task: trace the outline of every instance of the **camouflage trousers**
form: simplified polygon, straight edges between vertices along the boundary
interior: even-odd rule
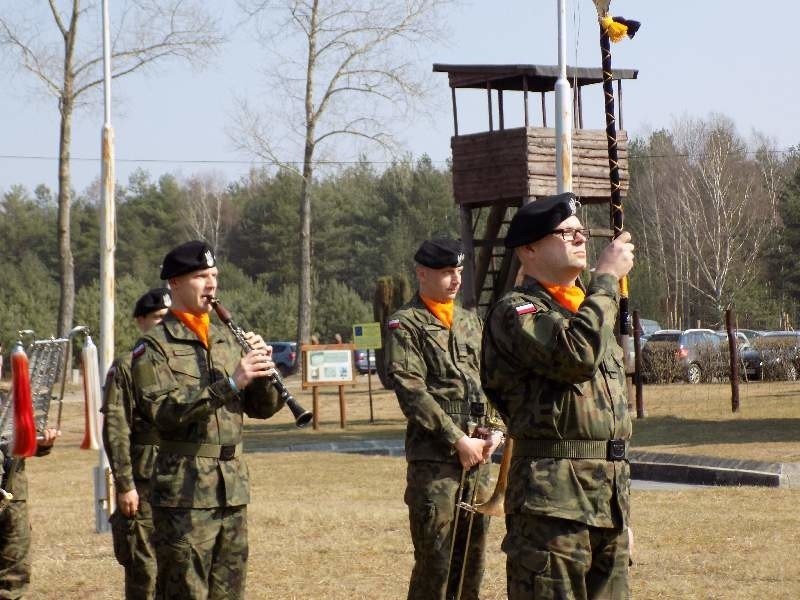
[[[139,496],[139,508],[133,518],[127,518],[118,510],[110,517],[111,529],[116,560],[125,568],[125,599],[130,600],[151,600],[155,595],[157,570],[155,548],[153,544],[153,525],[152,510],[148,500],[150,487],[136,483]]]
[[[459,510],[453,562],[448,582],[448,565],[450,558],[453,529],[456,513],[457,494],[462,472],[460,465],[439,462],[415,461],[408,464],[405,502],[408,506],[411,537],[414,545],[415,562],[410,579],[408,594],[408,600],[440,600],[453,598],[458,588],[468,530],[470,513]],[[475,513],[473,517],[461,598],[465,600],[477,600],[485,567],[485,546],[490,517]],[[478,502],[485,501],[490,494],[489,485],[489,465],[481,465],[478,471],[473,470],[466,476],[462,497],[467,502],[471,501],[474,485],[478,483]]]
[[[244,596],[248,552],[247,529],[247,506],[201,509],[153,507],[154,543],[156,548],[158,571],[156,598],[163,600],[242,600]]]
[[[27,501],[14,501],[7,504],[5,509],[0,514],[0,599],[16,599],[24,597],[29,586],[31,575],[31,565],[29,552],[31,543],[31,531]]]
[[[628,529],[609,529],[592,527],[575,521],[530,514],[512,514],[506,516],[506,535],[501,547],[507,556],[507,578],[508,600],[590,600],[628,600],[630,596],[628,577],[629,569]]]

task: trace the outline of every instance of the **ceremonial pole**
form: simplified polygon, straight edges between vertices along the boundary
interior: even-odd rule
[[[608,13],[610,0],[594,0],[598,13],[600,28],[600,41],[607,141],[608,149],[610,192],[610,214],[614,238],[618,237],[624,230],[624,220],[619,171],[617,135],[615,115],[615,102],[613,88],[613,80],[611,40],[618,41],[626,36],[633,37],[640,27],[640,22],[617,17],[610,17]],[[620,281],[619,327],[620,343],[625,352],[627,369],[631,370],[631,358],[628,352],[628,338],[630,334],[629,319],[629,301],[628,278],[626,274]]]
[[[572,192],[572,129],[573,125],[572,108],[572,94],[567,75],[566,52],[566,15],[565,0],[557,0],[558,10],[558,55],[559,75],[554,88],[555,93],[556,167],[557,193]]]
[[[104,120],[101,147],[102,154],[101,173],[102,192],[101,197],[100,258],[100,318],[99,377],[104,376],[113,361],[114,349],[114,318],[115,284],[114,258],[115,252],[115,211],[114,134],[111,122],[111,63],[108,0],[103,0],[102,7],[103,27],[104,89]],[[109,530],[108,518],[113,510],[114,494],[108,458],[101,444],[99,452],[99,465],[95,469],[94,479],[95,489],[95,518],[96,532],[104,532]]]

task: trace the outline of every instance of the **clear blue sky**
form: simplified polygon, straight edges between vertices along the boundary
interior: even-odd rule
[[[639,80],[624,84],[624,127],[635,135],[670,125],[681,116],[705,117],[713,111],[729,116],[746,138],[754,129],[774,139],[778,149],[800,144],[800,122],[797,99],[800,85],[796,67],[800,5],[796,0],[772,0],[757,7],[739,0],[711,0],[671,2],[612,0],[612,13],[644,22],[637,38],[613,45],[614,67],[639,68]],[[115,83],[113,124],[116,132],[117,180],[124,184],[132,170],[140,166],[156,177],[168,171],[185,177],[196,173],[216,172],[229,181],[246,174],[250,157],[234,152],[226,134],[234,108],[234,94],[254,99],[264,92],[258,78],[262,54],[245,29],[240,29],[207,70],[197,72],[172,64],[149,76],[135,75]],[[448,14],[450,33],[448,43],[420,49],[420,68],[429,71],[432,63],[557,63],[556,0],[473,0]],[[24,74],[12,74],[10,61],[1,62],[5,84],[0,87],[0,156],[57,156],[58,124],[54,100],[35,99],[30,93],[31,81]],[[418,120],[403,127],[405,147],[416,157],[426,152],[437,162],[448,158],[452,123],[446,75],[434,75],[433,120]],[[599,67],[598,25],[592,0],[568,0],[568,63],[582,66]],[[17,182],[32,190],[39,182],[56,189],[57,161],[0,158],[0,194]],[[75,119],[72,151],[74,158],[98,158],[103,107],[97,106],[93,111],[80,113]],[[459,98],[460,124],[463,131],[486,129],[485,94],[464,92]],[[100,175],[100,162],[73,160],[74,185],[80,192]],[[584,97],[584,116],[586,127],[602,127],[603,109],[600,94]],[[244,161],[237,164],[201,164],[179,161]],[[508,126],[513,126],[516,112],[507,99]],[[134,159],[165,159],[161,162],[128,162]]]

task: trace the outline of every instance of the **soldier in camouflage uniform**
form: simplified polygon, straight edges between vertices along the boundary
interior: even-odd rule
[[[0,599],[14,599],[23,598],[27,592],[31,576],[30,548],[31,544],[31,528],[27,503],[28,495],[28,487],[25,466],[26,459],[12,457],[10,447],[3,445],[0,449],[0,455],[3,459],[2,475],[0,479],[0,488],[13,495],[10,502],[0,499]],[[49,427],[38,437],[36,456],[45,456],[51,452],[54,442],[61,432]]]
[[[105,416],[103,423],[103,440],[113,474],[118,508],[111,517],[112,534],[116,559],[125,569],[125,597],[129,600],[154,598],[156,582],[156,556],[152,540],[153,526],[150,502],[150,482],[157,449],[157,434],[151,423],[147,422],[135,401],[131,385],[130,359],[130,355],[116,359],[109,369],[104,388],[103,405],[101,409]],[[169,290],[165,288],[154,288],[138,299],[133,312],[133,317],[141,333],[145,334],[162,320],[171,302]]]
[[[485,464],[500,440],[499,433],[483,440],[466,435],[472,402],[485,407],[486,398],[479,385],[479,365],[481,324],[476,314],[455,305],[454,299],[460,287],[464,254],[459,243],[452,240],[431,240],[423,243],[415,255],[419,291],[412,300],[392,315],[389,321],[386,353],[387,371],[402,410],[408,421],[406,433],[407,483],[405,501],[409,509],[410,530],[415,550],[415,563],[410,580],[408,598],[414,600],[452,598],[458,588],[469,516],[460,515],[453,562],[448,572],[458,491],[463,472],[467,473],[462,499],[470,501],[474,485],[478,485],[478,500],[485,500],[489,493],[489,465]],[[485,561],[485,540],[490,518],[480,514],[474,514],[462,594],[465,600],[478,599]]]
[[[630,469],[626,454],[632,426],[627,407],[623,353],[613,334],[618,313],[619,281],[633,267],[631,236],[625,231],[602,251],[587,290],[576,285],[579,274],[587,265],[586,242],[588,235],[576,214],[577,201],[571,192],[535,201],[520,208],[512,220],[504,243],[518,255],[525,277],[521,284],[505,295],[487,314],[483,343],[482,381],[487,394],[501,414],[515,443],[505,500],[507,532],[502,546],[507,555],[508,600],[538,598],[618,600],[628,598],[629,540],[628,536]]]
[[[137,403],[158,430],[159,448],[150,487],[158,570],[156,598],[232,600],[244,598],[248,552],[246,507],[250,499],[247,467],[241,455],[243,415],[267,419],[281,408],[283,401],[268,377],[275,372],[270,349],[255,333],[244,334],[253,350],[242,356],[241,348],[228,329],[210,321],[210,300],[217,288],[217,265],[210,246],[195,240],[174,248],[165,258],[160,277],[169,281],[173,304],[163,321],[142,338],[133,351],[132,374]]]

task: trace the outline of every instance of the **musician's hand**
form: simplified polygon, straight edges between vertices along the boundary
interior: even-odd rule
[[[255,350],[260,350],[264,352],[268,352],[271,356],[271,347],[266,344],[261,336],[253,332],[247,332],[243,334],[245,339],[251,347]]]
[[[61,435],[61,431],[54,428],[46,428],[42,433],[41,437],[37,438],[37,445],[41,447],[51,447],[54,445],[56,438]]]
[[[478,438],[474,438],[464,435],[454,445],[458,454],[459,460],[463,468],[469,468],[483,462],[484,458],[484,450],[488,441]]]
[[[629,232],[624,231],[616,238],[602,251],[595,269],[595,274],[606,273],[614,275],[616,279],[622,279],[632,269],[634,256],[633,254],[634,246],[630,241],[632,236]]]
[[[275,364],[271,359],[271,347],[267,346],[268,352],[261,350],[255,350],[248,352],[245,356],[241,358],[232,376],[238,389],[242,390],[250,384],[254,379],[271,376],[275,371]]]
[[[504,436],[502,432],[497,430],[494,430],[489,438],[485,447],[484,458],[484,462],[487,463],[491,462],[491,457],[503,441],[504,440]]]
[[[132,518],[138,510],[139,502],[139,498],[137,490],[135,488],[125,492],[121,492],[117,493],[117,503],[122,514],[129,518]]]

